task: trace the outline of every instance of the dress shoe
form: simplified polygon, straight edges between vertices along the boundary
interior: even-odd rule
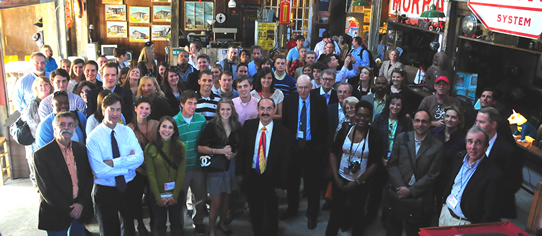
[[[205,229],[203,225],[202,224],[199,224],[195,225],[195,231],[196,235],[199,235],[200,236],[205,234]]]
[[[311,230],[315,229],[317,225],[317,219],[313,218],[309,218],[308,221],[308,228]]]
[[[286,211],[281,215],[279,219],[282,220],[286,220],[294,217],[298,214],[296,212],[290,211],[288,210]]]

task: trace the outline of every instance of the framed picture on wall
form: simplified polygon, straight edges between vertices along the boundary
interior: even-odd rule
[[[126,21],[126,5],[105,5],[105,20],[108,21]]]
[[[102,4],[123,4],[123,0],[102,0]]]
[[[146,42],[150,40],[150,28],[148,27],[130,26],[129,30],[130,34],[130,38],[129,41],[132,42]]]
[[[171,22],[171,6],[162,6],[154,5],[153,8],[153,22]]]
[[[152,28],[152,40],[155,41],[166,41],[166,39],[170,38],[171,34],[171,27],[166,25],[153,25]]]
[[[132,23],[150,23],[150,8],[148,7],[142,7],[130,6],[129,9],[129,22]]]
[[[185,30],[205,30],[210,27],[208,20],[213,20],[214,10],[214,2],[185,2]]]
[[[110,38],[127,38],[127,34],[128,30],[127,26],[127,22],[106,22],[107,30],[107,37]]]

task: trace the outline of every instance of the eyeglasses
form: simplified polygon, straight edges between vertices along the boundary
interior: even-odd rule
[[[364,114],[358,113],[355,115],[357,118],[362,118],[366,119],[368,118],[372,118],[372,115],[368,114]]]
[[[427,120],[414,119],[414,123],[421,123],[426,124],[431,123],[429,122],[431,121]]]
[[[62,96],[68,96],[67,92],[63,91],[57,91],[53,93],[53,97]]]
[[[334,79],[332,78],[322,78],[323,81],[328,82],[334,81]]]
[[[394,68],[392,72],[401,72],[404,70],[401,68]]]

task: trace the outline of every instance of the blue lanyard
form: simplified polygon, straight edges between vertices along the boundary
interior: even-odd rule
[[[461,173],[460,186],[460,191],[464,191],[464,188],[467,183],[475,172],[477,168],[479,163],[477,165],[466,179],[467,180],[463,181],[463,176],[465,172],[464,170],[462,174]],[[459,192],[458,193],[459,195]]]

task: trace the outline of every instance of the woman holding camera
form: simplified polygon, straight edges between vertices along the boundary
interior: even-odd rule
[[[333,203],[328,224],[326,231],[326,235],[337,235],[339,227],[352,221],[353,225],[352,235],[361,235],[363,231],[364,206],[368,193],[369,187],[367,182],[379,167],[383,151],[383,142],[378,131],[369,125],[373,116],[373,107],[371,103],[366,101],[361,101],[355,105],[355,125],[351,127],[345,126],[338,133],[332,148],[329,160],[333,175]]]

